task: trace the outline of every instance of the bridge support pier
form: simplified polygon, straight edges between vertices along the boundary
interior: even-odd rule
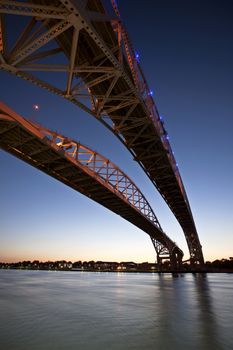
[[[183,253],[179,252],[181,251],[176,251],[175,249],[171,252],[170,256],[171,270],[176,272],[177,271],[181,271],[182,269],[182,263]]]
[[[204,269],[204,259],[202,251],[202,247],[199,241],[200,240],[196,241],[195,239],[191,240],[188,240],[188,245],[190,253],[190,257],[189,261],[191,270],[196,271],[200,271]]]
[[[151,237],[152,242],[156,252],[158,273],[164,271],[168,269],[173,272],[177,272],[182,270],[182,264],[183,252],[176,247],[175,245],[169,248],[164,245],[155,239]],[[169,260],[170,264],[170,266],[166,268],[167,267],[164,268],[163,264],[163,260]]]

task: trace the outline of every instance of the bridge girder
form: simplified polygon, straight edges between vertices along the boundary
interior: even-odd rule
[[[70,101],[96,118],[115,134],[128,149],[163,197],[181,225],[185,234],[190,253],[190,257],[194,264],[203,264],[204,260],[201,247],[189,204],[178,168],[164,126],[152,97],[137,57],[120,17],[115,1],[112,0],[113,10],[110,14],[105,9],[101,1],[91,0],[92,1],[47,0],[13,1],[0,0],[1,25],[0,68],[52,92]],[[12,29],[8,28],[5,20],[8,16],[28,17],[28,22],[11,47],[7,51],[6,38],[11,36]],[[55,84],[53,78],[49,81],[52,74],[67,74],[62,87]]]

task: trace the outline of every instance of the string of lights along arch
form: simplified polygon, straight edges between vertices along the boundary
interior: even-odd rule
[[[0,147],[4,150],[78,191],[114,212],[118,214],[144,231],[150,236],[157,254],[157,262],[159,267],[163,259],[169,259],[172,270],[178,270],[182,264],[183,253],[178,247],[163,231],[157,218],[150,205],[142,193],[131,179],[120,169],[113,163],[98,153],[83,145],[73,140],[28,121],[17,114],[4,104],[0,103]]]
[[[50,91],[72,102],[96,118],[115,134],[128,149],[158,190],[176,217],[184,232],[190,253],[190,263],[195,265],[204,263],[202,250],[187,196],[182,181],[164,126],[141,68],[138,55],[133,48],[123,24],[115,1],[105,0],[46,0],[10,1],[0,0],[1,21],[0,26],[0,68],[4,70]],[[14,33],[14,25],[17,20],[17,33]],[[21,23],[21,33],[19,29]]]

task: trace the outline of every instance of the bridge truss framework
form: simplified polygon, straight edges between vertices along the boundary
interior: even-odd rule
[[[168,138],[163,121],[160,117],[139,63],[138,56],[133,48],[120,17],[115,1],[111,1],[112,7],[107,9],[100,0],[80,0],[76,1],[62,0],[31,0],[27,2],[0,0],[0,68],[52,92],[68,100],[93,116],[111,130],[128,149],[158,190],[178,220],[184,232],[190,253],[190,260],[192,264],[203,264],[204,260],[200,243],[186,193],[182,181]],[[12,35],[13,29],[9,27],[13,16],[17,22],[23,22],[17,38]],[[61,80],[65,82],[63,86],[56,84]],[[7,44],[11,37],[11,46]]]

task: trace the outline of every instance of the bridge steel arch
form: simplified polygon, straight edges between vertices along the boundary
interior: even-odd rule
[[[202,250],[189,203],[177,165],[164,126],[141,68],[138,57],[130,41],[121,19],[119,11],[114,0],[108,1],[106,7],[103,0],[42,0],[14,1],[0,0],[0,69],[4,70],[54,93],[70,101],[96,118],[115,134],[128,149],[160,193],[176,217],[184,232],[190,253],[190,260],[192,264],[203,264],[204,260]],[[14,40],[13,30],[6,23],[13,23],[17,15],[17,22],[20,18],[25,25]],[[55,80],[60,82],[59,73],[64,78],[64,87],[55,84]],[[6,41],[10,38],[14,45],[9,46]]]
[[[162,259],[170,259],[171,268],[174,270],[181,269],[183,253],[179,247],[165,234],[153,210],[143,194],[131,179],[119,168],[107,158],[85,146],[71,139],[42,127],[21,117],[4,104],[0,102],[0,148],[15,156],[56,179],[104,206],[138,227],[149,235],[156,251],[158,267],[161,267]]]

